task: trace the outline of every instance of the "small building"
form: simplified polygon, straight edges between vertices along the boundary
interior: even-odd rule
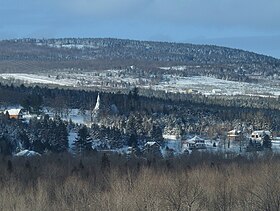
[[[198,149],[206,149],[206,145],[205,140],[197,136],[192,137],[194,138],[184,141],[182,141],[182,149],[187,149],[191,150]]]
[[[241,141],[241,137],[242,135],[240,130],[234,130],[236,129],[229,131],[227,134],[227,139],[230,141]]]
[[[262,142],[264,137],[267,135],[267,137],[268,135],[270,140],[271,138],[271,133],[272,132],[263,130],[259,130],[257,131],[253,131],[251,135],[251,139],[254,141]]]
[[[212,89],[212,93],[215,94],[221,94],[222,92],[222,90],[220,89]]]
[[[22,109],[10,109],[6,110],[3,112],[4,114],[9,116],[10,119],[22,119],[23,115],[23,113]]]
[[[95,106],[93,110],[91,111],[90,118],[91,123],[92,123],[96,120],[97,120],[100,114],[101,110],[100,97],[99,92],[98,94]]]
[[[247,151],[259,151],[264,149],[265,148],[271,148],[272,146],[272,140],[271,142],[272,137],[270,131],[260,130],[256,131],[253,131],[250,138],[249,143],[247,147]]]
[[[198,136],[194,136],[193,138],[188,141],[196,142],[195,143],[196,149],[205,149],[206,147],[205,140],[201,138]]]
[[[188,149],[191,150],[196,149],[196,143],[193,141],[182,141],[182,149],[184,150]]]
[[[198,94],[200,92],[198,90],[194,89],[188,89],[187,92],[189,94]]]

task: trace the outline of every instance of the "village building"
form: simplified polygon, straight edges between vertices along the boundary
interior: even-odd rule
[[[199,94],[199,91],[195,89],[188,89],[186,92],[189,94]]]
[[[247,147],[247,151],[255,151],[253,150],[259,151],[264,149],[265,148],[271,148],[272,144],[271,140],[272,138],[270,131],[260,130],[256,131],[253,131],[251,135],[251,137],[249,143]]]
[[[96,103],[94,108],[91,112],[91,122],[92,122],[97,119],[100,113],[101,109],[100,106],[101,108],[100,99],[100,95],[98,94]]]
[[[23,117],[23,110],[19,108],[20,109],[8,109],[3,111],[2,113],[3,113],[9,117],[11,119],[22,119]]]
[[[220,89],[212,89],[212,93],[215,94],[221,94],[222,92],[222,90]]]
[[[198,136],[194,136],[194,137],[188,140],[182,141],[182,149],[187,149],[191,150],[198,149],[206,149],[206,145],[205,140],[201,138]]]
[[[227,133],[227,137],[228,141],[241,141],[242,137],[241,131],[239,130],[233,129],[235,130],[232,130]]]
[[[271,139],[271,135],[270,131],[260,130],[256,131],[253,131],[251,135],[251,139],[254,141],[262,142],[264,137],[266,136],[270,137],[268,138]]]
[[[194,141],[190,141],[186,140],[187,141],[182,141],[182,149],[184,150],[188,149],[191,150],[196,149],[196,143]]]

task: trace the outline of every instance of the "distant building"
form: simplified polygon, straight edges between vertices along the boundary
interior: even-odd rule
[[[100,109],[100,96],[98,93],[97,100],[97,101],[93,111],[99,111]]]
[[[184,141],[182,141],[182,149],[188,149],[192,150],[197,149],[206,149],[206,145],[205,140],[197,136],[194,136],[194,137],[188,140]]]
[[[256,131],[254,131],[252,132],[250,140],[248,145],[246,149],[248,151],[260,151],[266,148],[270,148],[272,147],[272,143],[271,141],[272,137],[270,131],[260,130]]]
[[[100,106],[101,108],[100,99],[100,95],[98,94],[96,103],[94,108],[91,112],[91,122],[92,122],[97,119],[100,113],[100,109],[101,111]]]
[[[271,140],[271,133],[272,132],[263,130],[259,130],[257,131],[253,131],[251,135],[251,139],[254,141],[262,142],[264,137],[267,135]]]
[[[9,118],[12,119],[22,119],[23,115],[23,113],[22,109],[7,109],[9,110],[4,110],[3,112],[6,116],[7,114]]]
[[[242,135],[240,130],[234,130],[236,129],[232,130],[227,133],[227,137],[229,141],[241,141],[241,139]]]
[[[198,94],[200,92],[198,90],[194,89],[188,89],[187,92],[189,94]]]
[[[212,93],[215,94],[221,94],[222,92],[222,90],[220,89],[212,89]]]
[[[184,150],[188,149],[191,150],[196,149],[196,143],[193,141],[182,141],[182,149]]]

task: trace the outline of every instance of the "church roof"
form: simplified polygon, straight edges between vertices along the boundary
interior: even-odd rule
[[[100,109],[100,97],[98,93],[97,100],[95,107],[94,106],[94,111],[96,111]]]

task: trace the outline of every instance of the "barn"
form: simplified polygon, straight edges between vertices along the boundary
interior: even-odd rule
[[[22,119],[23,114],[22,109],[9,109],[7,110],[6,110],[3,112],[4,114],[9,116],[10,119]]]

